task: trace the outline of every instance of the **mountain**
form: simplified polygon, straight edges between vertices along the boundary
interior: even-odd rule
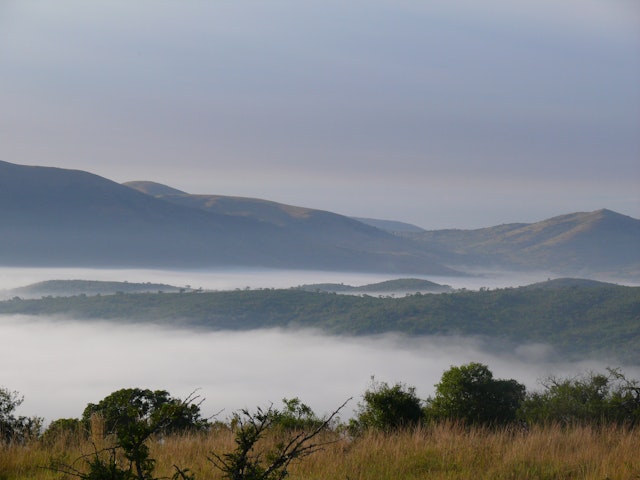
[[[417,233],[426,231],[423,228],[409,223],[399,221],[367,218],[357,217],[352,217],[353,219],[380,229],[395,233]]]
[[[351,218],[327,211],[283,204],[271,201],[253,198],[213,195],[189,194],[165,185],[146,181],[135,181],[122,184],[139,191],[154,195],[157,198],[174,204],[201,210],[206,212],[254,220],[265,224],[269,224],[288,231],[311,242],[318,242],[354,252],[366,249],[373,251],[393,252],[400,257],[407,254],[422,256],[426,259],[431,258],[429,252],[409,241],[399,242],[401,238],[387,231]],[[433,259],[432,272],[438,262]],[[440,265],[440,272],[444,273],[446,269]],[[455,273],[452,269],[448,273]]]
[[[526,270],[546,270],[564,275],[586,276],[590,274],[598,274],[636,278],[640,277],[640,220],[608,210],[575,213],[559,216],[531,224],[518,223],[473,230],[441,230],[403,235],[415,240],[438,255],[440,260],[450,265],[465,265],[469,267],[487,267]]]
[[[640,279],[640,220],[606,210],[567,214],[532,224],[518,223],[473,230],[408,231],[394,227],[393,223],[373,225],[335,213],[251,198],[210,195],[194,195],[154,182],[133,182],[123,185],[87,172],[47,167],[23,166],[0,161],[0,265],[33,266],[85,266],[179,268],[242,267],[357,271],[431,275],[455,275],[466,269],[544,270],[562,276]]]
[[[336,214],[300,209],[291,213],[292,221],[280,223],[232,211],[225,213],[213,208],[197,208],[187,202],[168,201],[87,172],[47,167],[25,166],[0,161],[0,265],[41,266],[86,266],[178,268],[249,267],[451,274],[456,272],[437,263],[412,242]],[[182,196],[156,184],[153,191]],[[272,202],[265,202],[268,210]]]

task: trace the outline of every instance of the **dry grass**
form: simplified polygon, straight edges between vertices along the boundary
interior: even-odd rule
[[[340,438],[333,434],[323,440],[335,440],[319,452],[292,465],[290,472],[292,479],[319,480],[333,479],[348,480],[474,479],[552,480],[556,479],[623,480],[640,479],[640,431],[616,427],[597,428],[589,427],[535,427],[529,432],[502,430],[466,429],[453,425],[442,425],[392,434],[371,432],[355,439]],[[153,444],[152,456],[157,459],[157,476],[171,476],[174,464],[188,468],[200,479],[213,480],[223,478],[207,459],[211,451],[222,453],[234,449],[233,434],[224,428],[205,435],[175,436]],[[68,438],[47,445],[42,442],[0,450],[0,479],[63,479],[62,475],[40,468],[49,464],[51,458],[65,458],[70,462],[84,452],[91,452],[91,443]],[[263,446],[267,448],[275,443],[277,438],[266,438]]]

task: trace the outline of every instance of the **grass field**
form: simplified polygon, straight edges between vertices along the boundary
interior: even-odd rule
[[[330,432],[323,440],[331,442],[320,451],[293,464],[289,470],[291,479],[321,480],[332,479],[348,480],[449,479],[559,479],[625,480],[640,479],[640,431],[613,426],[600,428],[586,426],[568,428],[535,426],[530,431],[467,429],[451,425],[442,425],[389,434],[370,432],[354,439],[341,437]],[[49,443],[39,440],[20,446],[3,447],[0,451],[0,480],[74,478],[46,469],[52,459],[59,459],[82,470],[85,462],[75,460],[84,453],[93,452],[91,441],[68,437]],[[234,435],[227,428],[204,434],[171,437],[150,444],[153,458],[157,460],[156,477],[170,477],[174,472],[173,464],[189,469],[198,479],[222,479],[222,475],[207,459],[211,452],[222,453],[234,450]],[[262,448],[268,448],[279,440],[274,435],[263,440]]]

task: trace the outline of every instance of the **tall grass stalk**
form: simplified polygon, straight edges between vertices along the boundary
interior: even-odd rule
[[[480,428],[467,429],[456,424],[443,424],[391,433],[367,432],[356,438],[344,438],[330,432],[325,440],[337,440],[315,454],[291,465],[289,478],[311,480],[338,479],[342,480],[453,479],[551,479],[622,480],[640,479],[640,431],[616,426],[600,427],[578,426],[567,428],[556,426],[533,426],[529,432],[512,429],[492,430]],[[234,449],[234,435],[229,429],[221,428],[209,433],[168,437],[152,442],[152,457],[157,459],[157,475],[170,477],[175,472],[173,465],[189,469],[201,480],[222,479],[221,475],[206,458],[212,451],[223,453]],[[0,447],[0,480],[47,479],[62,479],[61,475],[45,469],[51,458],[64,458],[71,460],[92,451],[91,440],[78,439],[75,443],[63,438],[56,442],[35,441],[22,446]],[[279,437],[274,433],[263,440],[262,448],[268,449],[278,443]]]

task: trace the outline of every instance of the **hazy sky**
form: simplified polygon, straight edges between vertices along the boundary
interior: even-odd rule
[[[153,180],[190,192],[250,196],[355,215],[408,221],[428,228],[485,226],[516,221],[535,221],[559,214],[608,208],[640,219],[640,4],[635,0],[435,0],[427,2],[404,0],[299,1],[295,0],[198,0],[76,1],[0,0],[0,159],[11,162],[88,170],[116,181]]]

